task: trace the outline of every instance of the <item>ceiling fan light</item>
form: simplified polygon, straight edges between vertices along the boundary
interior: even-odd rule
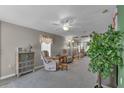
[[[69,27],[65,26],[63,26],[63,30],[66,31],[70,30],[69,29]]]
[[[70,41],[73,43],[74,43],[74,40]]]

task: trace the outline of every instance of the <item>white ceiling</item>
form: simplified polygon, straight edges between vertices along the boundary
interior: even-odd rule
[[[30,5],[31,6],[26,5],[28,6],[0,6],[0,20],[23,26],[35,29],[46,32],[52,33],[63,36],[77,36],[82,35],[84,36],[89,34],[93,31],[102,32],[106,31],[107,26],[112,23],[112,17],[114,13],[116,6],[105,6],[101,5],[97,6],[93,5],[69,5],[65,6],[59,5],[58,6],[54,5],[50,6],[50,5],[45,6],[45,5],[36,6]],[[53,23],[51,22],[59,21],[61,18],[69,16],[75,17],[76,21],[73,25],[73,27],[67,32],[60,30],[55,30],[59,27],[51,24]],[[101,12],[108,8],[108,12],[104,14]]]

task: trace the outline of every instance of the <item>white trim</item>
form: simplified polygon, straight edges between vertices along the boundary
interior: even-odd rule
[[[112,87],[102,84],[101,84],[103,88],[112,88]],[[98,83],[95,84],[98,85]]]
[[[0,80],[6,79],[10,77],[16,76],[16,73],[14,73],[12,74],[0,77]],[[38,69],[43,68],[43,65],[39,66],[37,66],[36,65],[35,70]]]
[[[43,65],[39,66],[37,66],[36,65],[35,70],[38,69],[43,68],[45,66]]]
[[[103,88],[113,88],[108,86],[107,86],[102,84]]]
[[[0,80],[6,79],[10,77],[16,76],[16,74],[14,73],[12,74],[0,77]]]

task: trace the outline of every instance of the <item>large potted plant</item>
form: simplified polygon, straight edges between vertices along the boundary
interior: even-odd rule
[[[91,36],[91,39],[89,43],[89,48],[87,52],[88,55],[90,59],[89,67],[89,71],[94,72],[92,73],[97,73],[98,75],[98,87],[100,88],[102,87],[101,82],[101,78],[105,78],[109,77],[110,73],[114,70],[113,66],[117,65],[115,66],[122,65],[123,63],[122,58],[122,54],[121,52],[123,49],[121,41],[124,34],[120,31],[113,31],[112,26],[109,26],[108,29],[108,31],[104,33],[100,34],[93,32]]]

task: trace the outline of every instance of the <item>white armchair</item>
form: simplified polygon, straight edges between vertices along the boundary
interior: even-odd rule
[[[55,61],[51,60],[49,61],[45,56],[44,52],[42,52],[41,55],[41,59],[43,62],[43,63],[45,70],[50,71],[56,71],[57,68],[56,63]]]

